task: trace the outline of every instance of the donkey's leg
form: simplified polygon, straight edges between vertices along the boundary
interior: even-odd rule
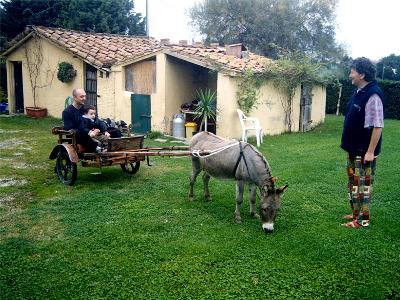
[[[256,194],[257,186],[254,184],[250,184],[249,189],[249,195],[250,213],[252,217],[259,219],[260,217],[256,210]]]
[[[203,176],[204,191],[204,195],[206,199],[206,200],[210,201],[212,200],[209,191],[209,181],[211,177],[208,173],[204,171]]]
[[[241,219],[240,212],[241,205],[243,201],[244,183],[244,181],[242,181],[238,180],[236,183],[236,203],[235,216],[235,220],[237,223],[241,223]]]
[[[192,157],[192,172],[190,178],[189,176],[190,184],[189,193],[188,198],[189,196],[189,201],[193,201],[193,188],[196,181],[196,179],[198,175],[201,171],[201,167],[200,162],[198,158]]]

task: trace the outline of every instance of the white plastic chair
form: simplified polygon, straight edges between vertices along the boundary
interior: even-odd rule
[[[247,142],[247,135],[248,131],[253,130],[255,130],[255,132],[257,143],[258,148],[263,141],[263,132],[258,118],[254,117],[246,117],[241,109],[237,109],[237,111],[241,125],[242,129],[242,141]]]

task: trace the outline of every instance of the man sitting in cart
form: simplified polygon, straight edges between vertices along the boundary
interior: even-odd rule
[[[81,118],[79,127],[78,131],[84,134],[92,137],[92,138],[98,145],[96,148],[96,152],[100,153],[106,151],[105,148],[107,145],[110,135],[107,130],[105,123],[96,119],[96,108],[91,105],[84,107],[84,113]]]
[[[76,132],[77,143],[81,145],[85,148],[86,152],[95,152],[98,145],[96,141],[91,140],[101,131],[98,129],[93,130],[90,134],[81,132],[79,128],[81,118],[84,113],[84,105],[86,101],[86,94],[84,90],[80,88],[76,88],[72,91],[73,99],[73,103],[66,108],[65,109],[62,114],[62,118],[64,126],[64,130],[75,130]]]

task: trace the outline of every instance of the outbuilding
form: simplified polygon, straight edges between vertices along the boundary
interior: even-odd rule
[[[88,96],[88,103],[96,106],[100,117],[126,121],[132,124],[135,132],[159,131],[168,134],[172,133],[173,116],[182,112],[182,107],[196,99],[197,91],[201,89],[209,89],[217,94],[217,117],[211,128],[216,134],[229,138],[237,138],[241,136],[241,127],[236,109],[238,108],[237,95],[239,87],[239,76],[244,70],[260,71],[270,59],[249,52],[242,44],[222,46],[211,44],[208,48],[199,42],[189,46],[185,40],[177,44],[170,44],[168,40],[157,41],[152,38],[86,32],[38,26],[29,26],[26,30],[14,39],[9,47],[2,55],[6,58],[9,105],[10,113],[24,112],[26,107],[35,105],[47,109],[48,115],[59,118],[65,105],[65,101],[74,87],[84,87]],[[292,105],[292,131],[305,131],[324,121],[325,113],[326,92],[322,84],[307,87],[299,86],[296,90]],[[285,132],[287,128],[282,100],[285,96],[270,83],[266,82],[259,88],[257,108],[251,111],[252,116],[259,118],[264,134],[279,134]],[[56,77],[61,63],[69,63],[77,73],[69,82],[62,82]],[[192,117],[185,111],[187,119]]]

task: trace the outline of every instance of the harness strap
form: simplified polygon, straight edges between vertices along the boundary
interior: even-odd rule
[[[219,153],[238,144],[240,142],[236,142],[219,148],[211,151],[209,150],[205,150],[210,154],[204,155],[202,154],[202,150],[193,150],[191,154],[192,154],[192,156],[200,158],[207,158],[211,156]]]
[[[239,142],[240,153],[237,161],[234,168],[233,173],[233,177],[237,178],[236,177],[236,175],[237,169],[242,158],[244,160],[247,172],[248,172],[249,178],[251,178],[249,171],[248,165],[246,159],[246,157],[244,155],[242,144],[243,143]]]

